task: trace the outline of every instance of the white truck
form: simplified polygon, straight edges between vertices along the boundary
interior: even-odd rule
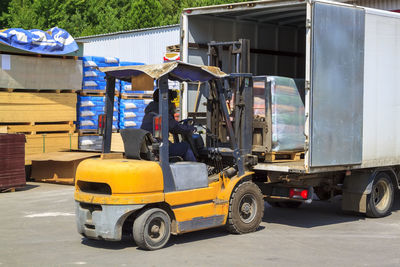
[[[261,160],[253,167],[255,179],[259,184],[268,202],[276,206],[298,207],[302,202],[310,202],[314,192],[322,201],[342,193],[342,209],[363,213],[371,217],[382,217],[390,214],[393,204],[395,191],[399,189],[400,159],[400,14],[337,2],[318,0],[295,0],[279,1],[271,0],[187,9],[183,11],[181,21],[181,57],[184,62],[208,65],[207,44],[211,42],[227,42],[240,39],[250,39],[250,72],[255,76],[267,76],[280,76],[304,80],[304,156],[295,160],[266,162]],[[189,85],[183,95],[182,111],[185,115],[192,111],[197,93]],[[229,72],[230,62],[225,62],[227,57],[222,57],[222,71]]]

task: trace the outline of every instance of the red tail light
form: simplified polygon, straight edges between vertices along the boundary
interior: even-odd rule
[[[106,118],[105,114],[100,114],[98,117],[98,134],[100,135],[104,135],[105,125]]]
[[[153,136],[156,138],[162,138],[162,117],[160,116],[155,116],[153,120]]]
[[[289,192],[289,197],[291,198],[298,199],[302,199],[307,200],[308,198],[308,191],[307,189],[291,188]]]

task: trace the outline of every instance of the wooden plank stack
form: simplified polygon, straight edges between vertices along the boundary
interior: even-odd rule
[[[10,68],[0,70],[0,132],[7,133],[24,133],[26,137],[25,153],[26,157],[26,164],[30,164],[29,156],[34,154],[59,151],[78,148],[78,135],[75,130],[77,96],[75,92],[81,89],[82,71],[82,62],[75,57],[70,57],[18,54],[10,55]],[[4,59],[0,50],[0,61]],[[49,71],[41,72],[37,69],[47,70]]]
[[[24,186],[26,182],[25,177],[25,163],[24,165],[25,157],[24,153],[25,147],[25,138],[23,134],[0,134],[0,192]]]
[[[0,126],[6,129],[6,133],[22,133],[26,134],[26,156],[39,153],[58,151],[66,149],[77,149],[77,134],[74,133],[75,129],[74,121],[76,117],[76,93],[63,93],[55,91],[50,92],[37,91],[39,92],[0,92]]]

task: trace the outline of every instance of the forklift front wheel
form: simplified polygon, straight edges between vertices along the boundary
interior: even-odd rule
[[[148,250],[156,250],[162,248],[168,241],[170,237],[171,231],[170,233],[171,221],[169,216],[164,210],[157,208],[153,208],[141,212],[134,222],[133,227],[133,236],[134,240],[138,246],[140,248]]]
[[[229,205],[229,211],[227,223],[227,228],[229,232],[236,234],[242,234],[252,232],[256,230],[261,222],[263,216],[264,208],[264,202],[262,193],[257,185],[249,181],[247,181],[237,186],[232,194]]]

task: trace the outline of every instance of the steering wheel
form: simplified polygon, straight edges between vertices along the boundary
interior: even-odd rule
[[[194,120],[190,118],[186,118],[188,119],[184,119],[178,122],[180,124],[193,126],[194,124]]]
[[[197,159],[199,157],[199,153],[196,145],[195,144],[194,140],[192,136],[193,132],[186,134],[182,134],[182,139],[189,144],[191,149],[192,149],[193,153]],[[189,118],[190,119],[185,119],[178,122],[181,124],[187,125],[194,126],[194,120]]]

